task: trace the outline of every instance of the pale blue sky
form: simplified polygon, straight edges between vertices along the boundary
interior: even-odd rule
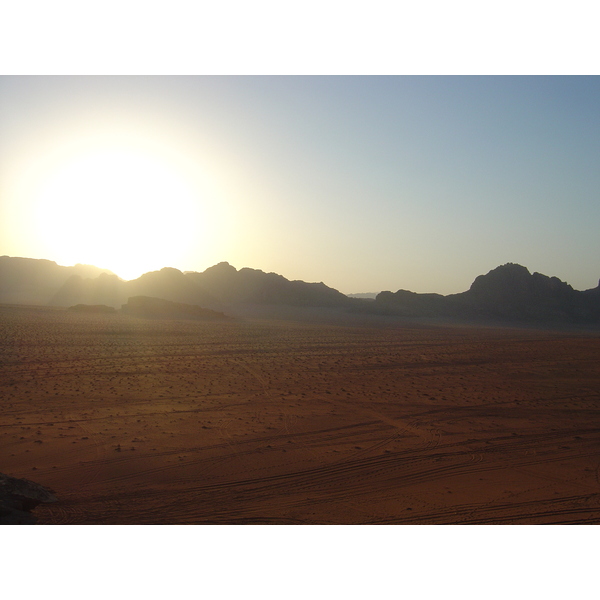
[[[562,278],[579,290],[597,286],[600,275],[600,167],[600,77],[527,77],[295,76],[275,77],[0,77],[0,253],[75,262],[100,262],[102,254],[85,253],[81,239],[68,246],[68,234],[78,221],[91,232],[98,224],[81,183],[78,188],[79,218],[58,193],[43,196],[45,202],[56,202],[56,211],[69,213],[69,228],[61,229],[61,247],[37,234],[33,223],[42,189],[53,173],[94,148],[150,150],[190,183],[197,211],[184,210],[175,197],[146,203],[146,213],[176,213],[179,220],[162,221],[171,233],[181,222],[181,234],[192,241],[177,255],[166,252],[178,239],[161,235],[161,220],[145,222],[152,236],[119,246],[118,235],[104,231],[106,245],[116,250],[100,265],[119,273],[118,255],[144,253],[144,244],[165,245],[165,264],[143,264],[143,270],[167,266],[200,271],[220,261],[281,273],[288,278],[323,282],[345,293],[405,289],[421,292],[455,293],[467,289],[475,277],[507,262],[518,262],[532,270]],[[117,221],[126,198],[110,210]],[[134,213],[127,213],[132,232],[136,227]],[[110,170],[103,166],[102,177],[110,179]]]

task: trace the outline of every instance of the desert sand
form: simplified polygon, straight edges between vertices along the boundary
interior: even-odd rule
[[[595,523],[600,522],[600,334],[467,326],[429,326],[389,320],[388,324],[331,324],[248,319],[220,322],[137,318],[122,314],[77,314],[59,308],[0,306],[0,470],[10,476],[30,479],[53,490],[60,501],[34,509],[40,524],[496,524]]]

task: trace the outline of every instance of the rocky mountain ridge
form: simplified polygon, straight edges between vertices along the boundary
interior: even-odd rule
[[[114,275],[102,274],[92,279],[73,274],[53,296],[48,304],[55,306],[70,306],[76,304],[103,304],[117,308],[126,303],[129,297],[142,296],[151,297],[208,308],[221,311],[232,305],[249,304],[337,307],[348,305],[348,297],[322,283],[308,283],[301,281],[291,281],[280,275],[249,268],[237,269],[224,261],[202,272],[182,272],[173,268],[164,268],[159,271],[149,272],[132,281],[122,281]]]
[[[416,318],[456,318],[470,320],[492,319],[501,321],[600,324],[600,287],[578,292],[560,279],[533,272],[518,264],[508,263],[477,277],[467,292],[449,295],[417,293],[401,289],[395,292],[385,291],[378,294],[374,300],[347,296],[321,282],[290,281],[281,275],[250,268],[237,269],[225,261],[200,272],[183,272],[170,267],[147,273],[134,280],[124,281],[112,273],[88,266],[60,267],[50,261],[4,257],[0,257],[0,303],[40,304],[61,307],[79,305],[106,305],[118,309],[132,297],[145,296],[182,304],[193,305],[228,314],[240,314],[240,307],[291,307],[295,309],[321,308],[335,311]]]
[[[78,264],[72,267],[60,266],[55,261],[17,257],[0,256],[0,303],[7,304],[30,304],[47,305],[57,291],[69,277],[74,276],[85,278],[96,278],[101,275],[117,277],[108,270],[89,265]]]
[[[551,277],[535,272],[531,274],[526,267],[508,262],[475,279],[469,290],[461,293],[444,296],[437,294],[418,294],[404,290],[381,292],[376,298],[373,308],[380,313],[414,317],[451,317],[489,319],[531,322],[600,323],[600,281],[598,287],[584,291],[576,291],[568,284],[555,277]]]

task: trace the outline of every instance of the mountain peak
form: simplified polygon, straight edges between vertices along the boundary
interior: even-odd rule
[[[238,270],[226,261],[222,261],[211,267],[210,267],[204,271],[205,273],[209,271],[214,272],[218,271],[225,272],[235,272]]]
[[[519,298],[532,298],[547,294],[560,295],[574,291],[570,285],[555,277],[551,277],[535,272],[531,274],[527,268],[515,263],[507,263],[492,270],[485,275],[481,275],[476,278],[468,291],[475,296],[487,296]]]
[[[502,284],[503,286],[510,285],[514,285],[516,282],[525,280],[532,276],[530,272],[525,266],[514,263],[507,263],[493,269],[484,275],[480,275],[476,277],[470,289],[475,291],[482,286],[489,285],[490,282]]]

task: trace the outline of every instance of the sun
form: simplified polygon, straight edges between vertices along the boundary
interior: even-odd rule
[[[110,269],[125,279],[132,279],[148,271],[168,266],[176,267],[202,244],[211,244],[210,199],[201,197],[203,192],[172,164],[158,156],[135,149],[121,148],[104,148],[86,152],[58,166],[39,189],[33,210],[38,240],[59,264],[87,263]]]

